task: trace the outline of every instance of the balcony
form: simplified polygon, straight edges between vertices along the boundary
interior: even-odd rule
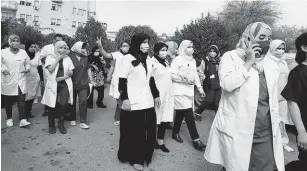
[[[5,9],[10,10],[17,11],[18,6],[17,2],[3,1],[1,3],[1,9]]]

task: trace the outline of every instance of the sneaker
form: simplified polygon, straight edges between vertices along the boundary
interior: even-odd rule
[[[70,124],[72,126],[76,126],[76,124],[77,126],[76,121],[71,121]]]
[[[114,125],[119,126],[120,125],[120,121],[116,121],[115,120]]]
[[[12,119],[8,119],[6,123],[7,125],[7,127],[12,127],[13,125],[13,120]]]
[[[142,165],[138,164],[133,164],[133,168],[138,171],[143,171],[144,169],[144,167]]]
[[[22,127],[24,127],[29,125],[32,124],[25,119],[22,119],[20,122],[19,126]]]
[[[102,103],[97,103],[97,107],[100,108],[107,108],[107,106]]]
[[[288,152],[294,152],[295,150],[289,146],[287,145],[283,145],[284,150],[286,150]]]
[[[84,123],[80,123],[80,128],[85,129],[89,129],[89,126],[88,125]]]

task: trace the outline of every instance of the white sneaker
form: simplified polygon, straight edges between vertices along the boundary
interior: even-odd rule
[[[114,125],[119,126],[120,125],[120,121],[116,121],[115,120]]]
[[[71,121],[70,124],[72,126],[76,126],[76,121]]]
[[[89,126],[88,125],[84,123],[80,123],[80,128],[85,129],[89,129]]]
[[[284,145],[283,148],[288,152],[294,152],[295,150],[289,146],[288,145]]]
[[[7,127],[12,127],[13,126],[13,122],[12,118],[10,119],[8,119],[6,123],[7,125]]]
[[[22,119],[20,122],[19,126],[22,127],[24,127],[29,125],[32,124],[25,119]]]

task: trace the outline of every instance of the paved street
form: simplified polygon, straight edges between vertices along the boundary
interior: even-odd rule
[[[106,95],[104,102],[108,107],[107,109],[94,108],[88,111],[88,121],[90,128],[89,130],[82,130],[79,126],[71,127],[68,122],[65,123],[68,133],[65,135],[60,134],[58,130],[56,134],[52,135],[48,135],[48,130],[47,117],[42,117],[43,106],[40,103],[35,105],[32,112],[36,117],[31,119],[32,125],[28,128],[19,128],[18,123],[17,109],[15,106],[13,111],[14,127],[6,128],[6,115],[4,110],[1,111],[1,155],[2,171],[50,171],[61,170],[96,171],[130,171],[134,170],[128,163],[120,163],[117,158],[117,154],[119,134],[119,127],[112,124],[115,109],[116,101],[108,95],[108,88],[105,89]],[[166,136],[166,146],[170,149],[171,153],[163,153],[161,150],[155,151],[151,165],[144,170],[157,171],[219,171],[221,166],[210,164],[203,159],[203,153],[194,149],[191,142],[186,125],[183,124],[180,133],[185,143],[180,144],[171,139],[171,133],[168,129]],[[214,115],[212,111],[205,111],[203,114],[203,122],[197,122],[197,127],[202,141],[206,142]],[[297,153],[286,153],[286,163],[297,158]],[[291,141],[290,146],[295,147],[294,138],[293,134],[289,134]]]

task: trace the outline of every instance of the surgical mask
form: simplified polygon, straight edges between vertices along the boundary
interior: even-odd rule
[[[86,51],[86,49],[81,49],[81,53],[85,55],[87,54]]]
[[[163,59],[165,59],[167,55],[167,51],[160,51],[159,53],[159,57]]]
[[[257,44],[258,42],[260,49],[261,47],[261,51],[259,52],[261,56],[262,55],[267,53],[269,49],[270,41],[266,40],[268,41],[258,41]]]
[[[192,56],[194,52],[194,49],[192,48],[188,48],[186,49],[186,53],[188,56]]]
[[[123,47],[119,48],[121,49],[123,53],[128,53],[129,49],[129,47]]]
[[[99,56],[99,52],[94,52],[94,56]]]
[[[275,52],[275,56],[279,58],[281,58],[285,53],[286,52],[282,49],[277,49]]]
[[[210,57],[215,58],[217,55],[217,53],[215,52],[211,52],[209,53]]]

